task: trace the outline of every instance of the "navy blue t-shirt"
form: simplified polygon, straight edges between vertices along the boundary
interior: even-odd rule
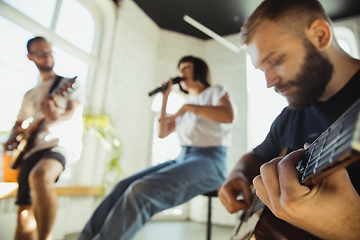
[[[306,109],[296,110],[285,107],[272,124],[269,133],[263,142],[253,150],[256,157],[263,162],[266,162],[278,156],[283,149],[286,148],[288,153],[298,149],[303,148],[304,143],[311,143],[344,113],[354,102],[360,98],[360,69],[342,89],[327,101],[325,102],[320,101]],[[349,174],[353,184],[359,193],[360,191],[360,160],[347,168]]]

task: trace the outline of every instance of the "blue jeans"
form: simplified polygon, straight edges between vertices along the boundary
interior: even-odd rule
[[[175,160],[169,161],[147,169],[121,181],[117,184],[113,190],[103,201],[96,210],[78,237],[79,239],[114,240],[128,240],[132,239],[145,223],[156,213],[181,204],[200,194],[212,191],[221,186],[226,177],[226,147],[211,147],[207,148],[191,147],[182,147],[181,153]]]

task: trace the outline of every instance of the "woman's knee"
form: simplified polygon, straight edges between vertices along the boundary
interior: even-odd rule
[[[151,187],[145,182],[147,181],[136,181],[131,184],[130,185],[127,190],[127,195],[131,195],[135,197],[136,198],[138,198],[145,194],[146,194],[146,190],[147,190]]]

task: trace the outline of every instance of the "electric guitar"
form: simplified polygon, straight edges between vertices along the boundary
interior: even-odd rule
[[[297,168],[299,175],[299,183],[310,187],[315,185],[339,169],[344,168],[348,166],[356,161],[360,160],[360,99],[359,99],[344,113],[324,132],[308,147],[302,160],[298,163]],[[303,230],[275,217],[267,207],[262,203],[258,197],[254,194],[251,206],[243,211],[240,217],[231,240],[309,240],[318,238]]]
[[[8,149],[12,151],[12,157],[10,162],[9,167],[13,169],[17,169],[20,165],[23,157],[31,148],[34,140],[43,121],[45,116],[40,112],[38,112],[32,121],[22,134],[19,134],[16,138],[17,142],[14,144],[15,148]],[[60,81],[54,89],[49,91],[52,100],[56,95],[60,95],[64,96],[70,92],[75,88],[75,82],[77,77],[67,79]]]

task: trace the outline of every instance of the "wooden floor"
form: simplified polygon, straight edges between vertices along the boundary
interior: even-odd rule
[[[195,222],[189,221],[168,221],[164,222],[154,221],[152,222],[148,222],[135,237],[133,240],[206,240],[206,225],[202,223]],[[233,227],[213,225],[212,228],[211,240],[230,240],[231,235],[233,231]],[[75,240],[77,235],[78,234],[74,234],[69,236],[63,240]]]

